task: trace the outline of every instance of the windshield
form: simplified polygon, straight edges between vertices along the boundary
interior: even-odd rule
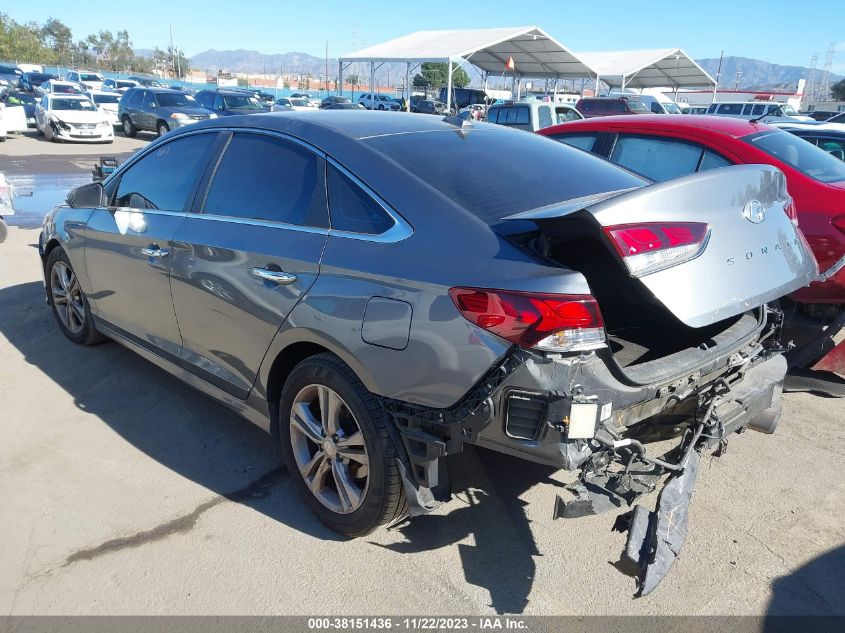
[[[51,91],[54,93],[63,94],[81,94],[81,92],[76,86],[72,85],[53,84],[51,87]]]
[[[93,95],[94,103],[99,104],[115,104],[119,103],[120,97],[116,95]]]
[[[254,97],[243,95],[244,96],[239,95],[237,96],[225,96],[222,98],[227,109],[240,109],[263,110],[264,108]]]
[[[50,110],[95,111],[97,110],[93,103],[86,99],[67,99],[60,98],[54,99],[50,102]]]
[[[306,106],[308,105],[306,101],[302,99],[290,99],[290,105],[299,107],[300,106]]]
[[[682,112],[679,106],[673,103],[662,103],[663,108],[670,114],[681,114]]]
[[[787,104],[782,104],[780,110],[784,116],[799,116],[799,114],[791,105]]]
[[[89,73],[82,73],[79,78],[83,81],[92,81],[103,82],[103,77],[97,74]]]
[[[643,103],[637,100],[627,99],[628,109],[633,112],[644,113],[649,113],[651,112],[650,108]]]
[[[134,87],[138,85],[136,82],[130,81],[123,81],[117,80],[115,85],[119,88],[129,88]]]
[[[845,162],[841,161],[830,154],[801,138],[781,130],[773,130],[745,136],[742,140],[760,149],[771,156],[789,165],[804,174],[820,182],[829,183],[845,181]]]
[[[161,107],[199,107],[192,96],[180,93],[159,93],[155,95]]]

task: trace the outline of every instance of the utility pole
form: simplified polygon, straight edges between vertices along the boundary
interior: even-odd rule
[[[172,22],[169,23],[170,39],[171,66],[172,71],[175,71],[176,67],[176,64],[174,56],[173,38],[172,27]]]
[[[715,104],[717,97],[718,86],[720,78],[723,59],[724,54],[724,50],[722,50],[720,56],[719,63],[716,76],[716,81],[714,85],[713,100]]]
[[[735,86],[734,90],[737,91],[738,89],[740,79],[742,75],[742,71],[738,71],[736,72],[735,81]]]
[[[327,94],[329,91],[329,81],[328,58],[328,40],[326,40],[325,45],[325,70],[326,90]]]

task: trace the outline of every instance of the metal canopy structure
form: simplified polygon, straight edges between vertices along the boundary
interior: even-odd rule
[[[578,58],[591,68],[601,81],[612,87],[631,88],[650,88],[667,87],[676,88],[709,87],[715,85],[715,80],[681,49],[654,49],[621,51],[577,53]]]
[[[523,27],[459,30],[420,31],[343,56],[339,60],[339,80],[341,84],[344,69],[353,63],[369,62],[372,87],[375,70],[386,62],[401,62],[406,64],[406,87],[412,70],[422,63],[431,62],[449,63],[447,107],[451,108],[451,80],[453,63],[466,61],[481,70],[485,77],[489,73],[511,75],[515,78],[525,76],[550,79],[572,79],[592,77],[597,74],[567,48],[536,26]],[[513,70],[505,67],[513,58]]]

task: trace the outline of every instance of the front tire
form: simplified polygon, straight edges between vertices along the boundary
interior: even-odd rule
[[[124,116],[122,120],[122,126],[125,136],[130,137],[135,137],[137,134],[137,129],[132,122],[129,116]]]
[[[157,124],[157,135],[160,137],[168,133],[170,130],[166,122],[160,120]]]
[[[294,368],[285,384],[280,401],[280,434],[284,458],[294,484],[311,509],[330,529],[347,536],[365,535],[381,525],[404,517],[408,512],[397,461],[397,450],[388,427],[392,423],[385,415],[377,398],[366,389],[351,369],[333,354],[325,353],[308,358]]]
[[[82,345],[94,345],[107,339],[95,329],[88,301],[81,289],[79,281],[64,250],[58,246],[49,253],[46,266],[46,285],[48,300],[55,318],[64,335],[73,342]]]

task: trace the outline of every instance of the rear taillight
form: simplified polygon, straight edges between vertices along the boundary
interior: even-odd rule
[[[798,219],[797,208],[795,204],[794,200],[790,195],[784,204],[784,210],[786,214],[790,219],[795,226],[798,226],[799,222]]]
[[[845,234],[845,214],[833,218],[832,222],[833,226],[841,232]]]
[[[651,223],[618,225],[604,228],[604,231],[620,255],[632,275],[641,276],[679,264],[697,257],[705,249],[711,228],[705,223],[687,222],[685,223]]]
[[[548,351],[574,351],[594,349],[605,346],[604,324],[596,301],[591,295],[540,294],[475,288],[451,288],[449,293],[456,306],[463,316],[480,327],[522,347],[540,349]]]

